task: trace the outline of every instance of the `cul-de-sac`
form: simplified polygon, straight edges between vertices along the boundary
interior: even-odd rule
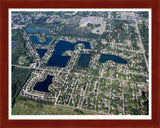
[[[11,92],[12,100],[12,115],[149,115],[149,80],[150,82],[149,73],[149,56],[149,12],[145,11],[80,11],[11,11],[11,45],[11,56],[12,88]]]

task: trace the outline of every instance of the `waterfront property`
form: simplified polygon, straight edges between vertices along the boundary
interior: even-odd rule
[[[45,37],[46,41],[45,42],[41,42],[39,41],[37,36],[30,36],[30,38],[33,44],[47,45],[51,42],[53,38],[49,37]]]
[[[54,66],[61,67],[65,67],[67,63],[71,57],[72,56],[62,56],[62,55],[65,51],[72,50],[72,51],[74,50],[76,45],[79,44],[84,44],[84,48],[87,49],[91,49],[90,44],[89,42],[81,41],[75,42],[77,43],[72,43],[65,41],[60,40],[57,45],[56,44],[55,50],[53,54],[49,60],[47,64],[47,66]]]
[[[115,63],[126,64],[127,64],[127,61],[124,59],[118,56],[114,55],[105,54],[101,54],[99,61],[101,63],[103,63],[110,60],[114,61]]]
[[[55,77],[51,75],[47,75],[47,78],[43,81],[37,82],[33,88],[33,90],[35,90],[45,92],[49,92],[48,88],[51,83],[52,83],[52,78]]]
[[[85,115],[106,115],[106,119],[110,115],[144,115],[147,117],[150,113],[148,108],[150,101],[149,95],[150,93],[150,71],[148,67],[150,66],[149,57],[149,37],[150,28],[149,13],[145,11],[113,11],[114,10],[103,11],[99,10],[93,11],[89,10],[85,11],[74,10],[62,11],[40,11],[19,11],[14,9],[14,11],[10,11],[11,27],[10,31],[11,35],[10,40],[11,67],[12,83],[11,81],[12,103],[11,105],[12,109],[10,115],[49,115],[74,115],[78,114]],[[47,37],[53,37],[49,42]],[[36,107],[40,106],[41,113]],[[49,105],[52,108],[47,112]],[[32,98],[35,104],[31,103]],[[56,110],[60,108],[60,112]],[[65,109],[70,107],[70,110]]]

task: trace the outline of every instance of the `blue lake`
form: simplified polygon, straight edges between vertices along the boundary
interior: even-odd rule
[[[47,42],[39,42],[38,37],[36,36],[32,36],[31,34],[30,38],[32,42],[32,43],[37,44],[43,45],[47,45],[51,42],[53,38],[51,37],[45,37],[46,41]]]
[[[84,67],[88,67],[91,57],[91,55],[89,54],[81,54],[78,62],[78,66]]]
[[[120,57],[115,55],[101,54],[99,61],[101,63],[103,63],[109,60],[111,60],[115,62],[115,63],[126,64],[127,64],[127,61],[124,59]]]
[[[47,49],[36,49],[41,59],[43,57],[47,51]]]
[[[89,42],[85,41],[77,41],[74,45],[74,46],[78,44],[84,44],[84,48],[87,49],[91,49],[90,44]]]
[[[25,58],[27,59],[25,60],[30,60],[32,58],[29,56]]]
[[[61,24],[61,22],[55,22],[52,24]]]
[[[43,32],[45,34],[49,34],[50,33],[49,30],[39,29],[31,27],[26,27],[25,30],[27,33],[34,33]]]
[[[52,82],[52,80],[54,76],[50,75],[47,75],[47,77],[44,81],[38,82],[37,82],[33,88],[33,90],[35,90],[45,92],[49,92],[48,88],[49,86]]]
[[[77,41],[76,43],[72,43],[65,41],[60,40],[55,47],[55,50],[53,54],[49,60],[47,64],[47,66],[54,66],[61,67],[65,67],[67,63],[71,57],[72,56],[62,56],[62,55],[65,51],[72,50],[72,51],[74,50],[76,45],[79,44],[84,44],[84,48],[87,49],[91,49],[90,44],[89,42],[83,41]]]

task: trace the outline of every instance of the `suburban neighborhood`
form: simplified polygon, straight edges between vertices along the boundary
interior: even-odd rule
[[[150,60],[149,49],[149,13],[146,11],[32,11],[13,11],[11,16],[12,22],[11,28],[12,34],[12,95],[12,115],[20,115],[26,100],[36,103],[37,102],[46,105],[46,104],[55,107],[61,107],[82,112],[85,111],[95,114],[104,115],[149,115],[149,80],[150,82],[149,73]],[[19,101],[24,101],[20,108],[17,107]],[[29,114],[35,115],[38,112],[34,112]]]

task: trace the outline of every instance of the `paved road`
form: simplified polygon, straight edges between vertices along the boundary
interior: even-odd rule
[[[99,114],[110,115],[108,113],[100,112],[93,110],[92,110],[81,108],[69,106],[60,104],[56,104],[56,106],[60,106],[69,108],[74,109],[78,109],[90,112],[93,112]],[[55,107],[55,106],[54,105],[54,107]]]
[[[21,68],[30,69],[44,70],[52,71],[56,71],[57,70],[50,69],[46,69],[35,67],[36,68],[24,66],[16,65],[11,65],[13,66]],[[72,73],[76,75],[77,74],[84,76],[93,77],[101,78],[108,79],[117,80],[121,81],[123,81],[117,78],[115,79],[114,78],[110,78],[98,76],[90,75],[86,75],[79,73]],[[69,72],[61,71],[61,73],[67,73]],[[126,80],[122,80],[125,82],[126,82]]]
[[[136,17],[134,13],[135,21],[135,23],[138,35],[141,49],[144,56],[144,57],[148,71],[149,73],[149,68],[147,60],[145,54],[144,46],[143,46],[140,34],[139,29],[137,23]]]

